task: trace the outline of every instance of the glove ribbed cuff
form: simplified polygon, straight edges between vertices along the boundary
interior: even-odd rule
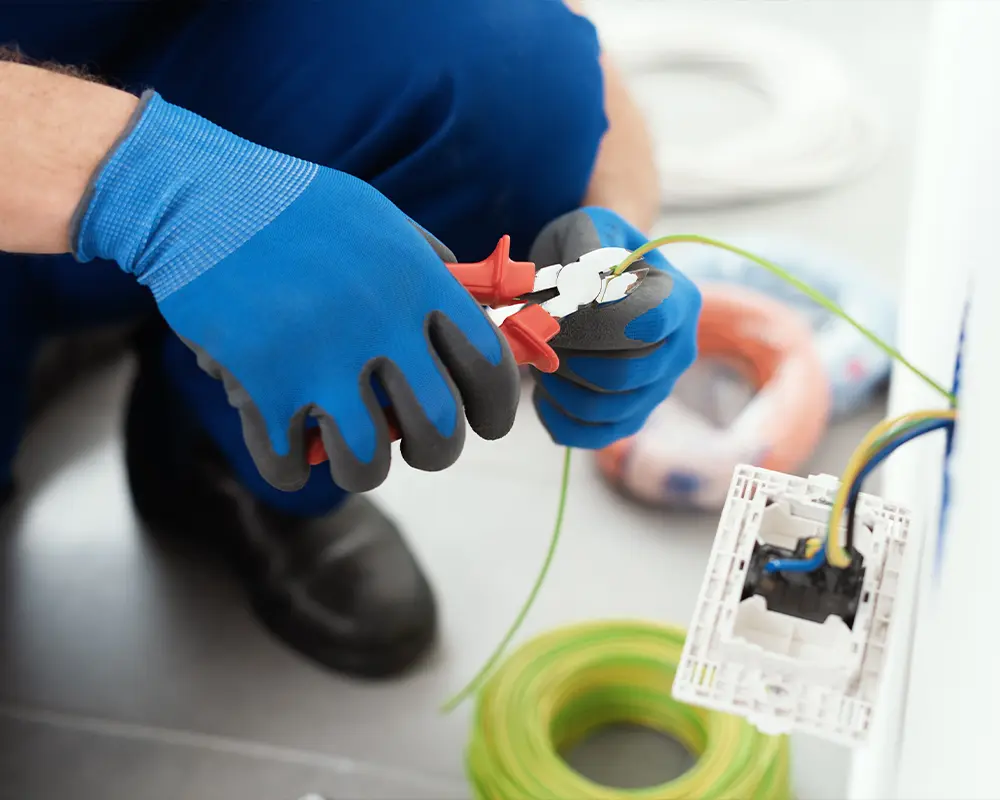
[[[154,91],[145,92],[131,121],[96,172],[74,216],[72,239],[74,256],[81,261],[102,258],[113,260],[152,290],[159,301],[190,282],[229,255],[277,217],[302,193],[318,172],[318,166],[251,143],[193,113],[166,102]]]

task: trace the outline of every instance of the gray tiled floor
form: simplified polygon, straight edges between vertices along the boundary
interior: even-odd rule
[[[480,666],[522,602],[544,553],[555,507],[561,453],[548,443],[527,402],[512,436],[496,444],[472,440],[459,467],[439,475],[420,474],[398,464],[378,497],[403,523],[439,591],[443,609],[442,646],[423,668],[399,684],[358,685],[330,676],[283,650],[254,625],[226,571],[197,543],[153,543],[135,524],[125,486],[119,434],[121,405],[132,366],[126,362],[96,376],[52,410],[30,434],[18,469],[28,491],[0,544],[0,796],[20,800],[115,800],[134,797],[146,800],[292,800],[310,790],[333,798],[448,798],[465,796],[460,760],[469,722],[468,706],[445,718],[436,708]],[[893,281],[901,262],[904,215],[923,5],[876,0],[868,3],[718,3],[741,13],[760,13],[821,34],[847,54],[886,101],[899,142],[877,173],[852,187],[795,203],[714,214],[677,215],[661,227],[710,233],[771,230],[811,237]],[[708,516],[662,514],[632,506],[606,489],[583,454],[576,459],[564,543],[526,633],[585,617],[638,616],[685,624],[691,612],[716,522]],[[795,771],[800,798],[842,797],[847,754],[797,739]],[[878,417],[876,409],[830,431],[813,470],[837,471],[863,431]]]
[[[228,800],[232,798],[298,798],[321,790],[329,798],[377,797],[398,800],[450,800],[465,797],[462,783],[376,765],[370,765],[321,753],[262,745],[223,738],[40,712],[19,713],[13,710],[0,719],[0,773],[4,778],[0,798],[14,800],[58,798],[113,798],[151,800]]]
[[[198,545],[156,546],[141,536],[129,507],[116,432],[120,418],[97,413],[100,408],[119,408],[131,367],[126,363],[97,376],[55,408],[29,438],[21,468],[29,489],[22,518],[0,543],[5,595],[0,621],[0,788],[16,797],[45,800],[71,788],[80,800],[128,797],[140,778],[150,781],[142,797],[289,798],[304,785],[334,797],[461,797],[460,757],[468,723],[468,707],[447,718],[437,714],[437,705],[477,668],[513,615],[542,557],[554,507],[559,452],[545,441],[531,413],[522,414],[514,434],[502,443],[474,442],[463,467],[445,477],[421,475],[400,466],[379,495],[406,525],[444,600],[444,629],[441,650],[417,673],[399,684],[356,685],[325,674],[282,649],[252,623],[224,569]],[[564,545],[528,628],[529,632],[588,617],[641,616],[683,624],[689,617],[714,528],[710,517],[660,514],[630,506],[605,488],[582,456],[575,471]],[[817,469],[835,469],[875,417],[874,412],[838,428],[817,460]],[[811,776],[839,782],[844,763],[842,755]],[[86,431],[72,425],[76,411],[92,420]],[[497,493],[517,503],[490,504]],[[61,442],[58,454],[44,445]]]

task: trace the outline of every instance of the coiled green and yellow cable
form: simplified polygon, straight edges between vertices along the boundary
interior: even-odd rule
[[[576,625],[544,634],[519,649],[489,678],[478,695],[473,733],[466,759],[468,777],[476,800],[682,800],[791,800],[788,737],[766,737],[740,718],[684,705],[671,698],[671,688],[685,638],[682,630],[642,622],[606,621]],[[657,730],[678,740],[697,758],[694,767],[674,780],[644,789],[618,789],[597,784],[572,769],[560,755],[603,726],[631,723]]]

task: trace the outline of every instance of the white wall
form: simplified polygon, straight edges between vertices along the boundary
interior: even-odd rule
[[[920,282],[938,294],[912,298],[916,310],[930,310],[938,303],[954,301],[965,269],[972,272],[973,290],[964,352],[959,424],[953,457],[952,501],[939,580],[930,572],[936,551],[932,536],[927,543],[896,791],[899,798],[1000,798],[1000,774],[996,761],[1000,707],[1000,600],[996,572],[1000,559],[1000,538],[993,515],[992,461],[1000,445],[1000,424],[997,419],[1000,382],[995,375],[1000,326],[997,304],[1000,288],[995,235],[1000,218],[1000,49],[1000,4],[970,0],[939,1],[933,28],[927,111],[928,140],[922,154],[924,212],[913,224],[929,226],[925,232],[915,228],[914,240],[926,246],[925,252],[911,254],[911,264],[925,276]],[[946,340],[935,346],[943,352]]]

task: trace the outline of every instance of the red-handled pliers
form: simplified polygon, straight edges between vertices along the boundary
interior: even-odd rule
[[[486,312],[504,335],[518,365],[531,365],[543,372],[555,372],[559,367],[558,356],[548,343],[560,330],[559,320],[584,307],[620,300],[633,291],[649,270],[643,267],[614,275],[613,270],[630,252],[622,248],[603,248],[589,252],[575,262],[566,265],[556,264],[537,269],[534,263],[514,261],[510,259],[510,238],[505,234],[489,258],[478,263],[447,263],[448,269],[479,303],[486,307]],[[307,457],[311,465],[323,464],[327,459],[318,428],[307,430]],[[392,440],[400,439],[400,432],[392,417],[391,409],[386,409]]]

